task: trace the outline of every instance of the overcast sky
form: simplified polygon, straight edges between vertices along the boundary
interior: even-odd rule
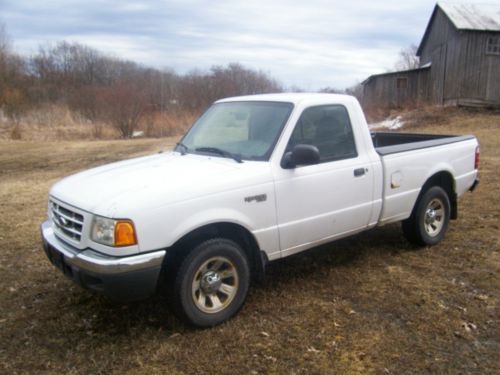
[[[393,66],[401,49],[420,42],[435,3],[431,0],[374,0],[370,1],[352,0],[244,0],[215,0],[211,1],[179,0],[134,1],[130,0],[92,0],[0,0],[0,23],[4,23],[17,52],[28,55],[36,52],[39,45],[49,45],[62,40],[79,42],[116,56],[159,68],[171,68],[182,74],[196,68],[206,71],[210,66],[238,62],[250,68],[263,70],[288,87],[295,85],[307,90],[316,90],[322,87],[346,88],[372,74],[381,73]],[[469,0],[468,3],[486,2]]]

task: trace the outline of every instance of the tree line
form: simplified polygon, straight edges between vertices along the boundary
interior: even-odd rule
[[[29,110],[48,103],[64,104],[70,109],[78,113],[91,123],[104,122],[110,124],[117,129],[124,138],[131,137],[142,117],[159,112],[186,111],[197,114],[216,100],[223,97],[284,91],[281,84],[264,72],[249,69],[238,63],[231,63],[225,66],[214,66],[207,71],[195,70],[183,75],[178,74],[171,70],[160,70],[111,56],[85,45],[63,41],[48,47],[41,46],[35,55],[28,57],[21,57],[12,50],[4,28],[0,28],[0,107],[5,115],[15,123]]]
[[[249,69],[238,63],[231,63],[225,66],[213,66],[207,71],[194,70],[186,74],[180,74],[168,69],[160,70],[108,55],[86,45],[62,41],[51,46],[40,46],[37,53],[29,57],[22,57],[13,51],[4,26],[0,25],[0,109],[14,124],[18,124],[24,114],[31,110],[47,104],[63,105],[78,114],[94,127],[94,136],[99,138],[102,131],[102,124],[111,124],[123,138],[131,137],[141,120],[158,114],[187,113],[196,115],[219,98],[233,96],[275,92],[281,92],[285,89],[281,84],[265,72]],[[400,52],[395,68],[399,70],[418,68],[417,47],[413,45]],[[318,92],[345,93],[356,96],[362,103],[363,87],[359,83],[343,91],[327,86]],[[303,91],[299,88],[293,87],[288,91]]]

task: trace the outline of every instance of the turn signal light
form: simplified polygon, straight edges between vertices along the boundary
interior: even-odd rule
[[[137,244],[137,240],[134,226],[132,222],[128,220],[118,220],[115,225],[114,242],[114,246],[129,246]]]

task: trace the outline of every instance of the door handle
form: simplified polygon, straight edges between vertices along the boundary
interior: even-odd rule
[[[369,169],[363,168],[358,168],[354,170],[354,177],[359,177],[365,174],[368,170]]]

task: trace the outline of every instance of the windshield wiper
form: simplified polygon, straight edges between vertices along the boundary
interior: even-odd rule
[[[194,150],[197,151],[204,152],[213,153],[226,157],[232,158],[234,160],[239,163],[243,162],[240,156],[232,153],[228,151],[224,150],[214,147],[199,147]]]
[[[181,142],[177,142],[179,143],[176,143],[176,151],[178,147],[179,149],[180,147],[180,151],[178,151],[182,154],[180,155],[185,155],[188,151],[189,150],[187,146]]]

